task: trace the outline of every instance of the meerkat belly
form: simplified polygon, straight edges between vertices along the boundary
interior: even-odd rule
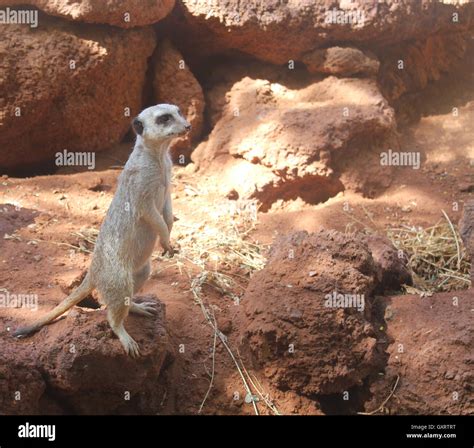
[[[134,237],[131,239],[134,243],[134,247],[133,251],[134,255],[133,264],[137,269],[145,264],[150,257],[154,249],[157,237],[155,230],[144,220],[139,220],[136,227]]]
[[[166,197],[168,190],[168,189],[165,190],[157,193],[154,200],[157,211],[162,215],[163,215],[164,206]]]

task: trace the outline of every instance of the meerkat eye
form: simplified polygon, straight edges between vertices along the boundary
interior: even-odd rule
[[[161,124],[165,124],[169,122],[172,118],[171,114],[165,114],[158,117],[157,116],[156,123],[160,125]]]

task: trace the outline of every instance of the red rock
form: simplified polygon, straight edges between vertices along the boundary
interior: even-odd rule
[[[234,189],[238,192],[240,198],[258,200],[261,205],[260,211],[267,211],[275,201],[300,198],[309,203],[323,202],[348,187],[370,196],[373,190],[382,190],[389,185],[391,168],[380,166],[380,151],[396,146],[394,113],[378,90],[374,80],[329,77],[319,81],[307,79],[289,85],[282,75],[277,83],[259,76],[269,76],[267,68],[263,70],[258,67],[251,75],[235,82],[217,84],[218,95],[209,94],[208,99],[212,117],[217,121],[208,139],[199,145],[192,154],[192,159],[203,174],[219,173],[219,187],[223,195]],[[221,97],[226,84],[229,88],[224,101],[213,102],[213,98]]]
[[[368,56],[361,51],[355,48],[345,47],[329,47],[331,48],[315,50],[305,54],[302,59],[310,73],[322,73],[339,76],[349,76],[358,75],[375,76],[378,72],[380,63],[374,55]]]
[[[245,314],[240,324],[242,350],[248,354],[255,367],[281,390],[291,390],[303,395],[342,393],[352,387],[360,384],[365,378],[383,368],[383,350],[377,347],[376,333],[373,326],[372,305],[372,294],[377,286],[379,269],[362,238],[333,231],[323,230],[314,234],[298,232],[279,238],[272,246],[265,268],[254,274],[241,302]],[[359,311],[356,307],[326,307],[327,295],[335,292],[343,294],[357,294],[364,297],[364,309]],[[308,276],[308,271],[314,271],[318,275]]]
[[[203,91],[200,85],[192,73],[186,65],[182,56],[167,39],[158,46],[153,58],[154,74],[153,81],[155,103],[165,103],[176,104],[192,126],[191,131],[185,136],[177,138],[173,141],[170,149],[175,161],[180,162],[179,155],[184,155],[186,160],[189,160],[189,156],[196,143],[201,136],[203,124],[203,116],[205,104]]]
[[[384,48],[382,62],[378,77],[380,86],[385,97],[392,101],[407,93],[417,92],[425,88],[429,81],[437,81],[443,72],[448,72],[455,63],[461,60],[464,55],[469,37],[462,32],[454,32],[447,34],[433,35],[415,42]],[[403,61],[403,69],[399,69],[399,61]]]
[[[158,301],[158,314],[152,318],[130,315],[125,324],[132,337],[139,343],[141,356],[135,360],[126,355],[120,342],[114,335],[108,324],[105,310],[88,310],[77,307],[73,308],[65,318],[45,327],[29,338],[18,340],[7,333],[2,336],[2,346],[0,374],[0,412],[9,414],[34,413],[50,409],[52,413],[72,414],[157,414],[163,394],[159,384],[159,375],[166,359],[171,353],[166,327],[164,305]],[[12,400],[12,393],[17,390],[24,391],[23,401],[17,403]],[[143,296],[137,300],[157,300],[155,296]]]
[[[356,45],[380,47],[405,41],[423,38],[432,33],[465,30],[474,24],[474,6],[468,3],[458,4],[426,1],[416,2],[400,2],[396,0],[381,2],[342,2],[336,3],[331,0],[292,0],[285,2],[278,0],[268,0],[256,3],[250,8],[246,2],[235,0],[210,3],[204,0],[182,0],[166,21],[171,29],[175,31],[180,50],[198,62],[203,57],[236,50],[274,64],[287,64],[290,60],[301,61],[305,53],[339,42],[350,42]],[[327,20],[333,18],[327,15],[335,10],[340,14],[347,11],[345,18],[356,20],[343,24]],[[453,22],[453,15],[456,11],[459,15],[459,22]],[[199,47],[194,46],[195,42],[200,42]]]
[[[0,0],[0,5],[12,6],[17,5],[23,6],[28,5],[34,6],[48,14],[74,21],[90,23],[96,23],[107,24],[125,28],[129,28],[153,24],[164,18],[172,9],[176,0],[158,0],[144,4],[142,0],[83,0],[79,1],[61,0]]]
[[[371,235],[364,238],[377,266],[377,279],[379,286],[379,291],[391,291],[399,290],[402,284],[412,285],[412,278],[407,266],[408,262],[406,254],[400,253],[387,238],[377,235]]]
[[[155,44],[155,36],[151,27],[127,31],[114,28],[101,28],[91,25],[64,23],[44,17],[40,28],[33,29],[20,25],[1,26],[0,55],[0,124],[2,128],[0,139],[0,167],[6,168],[21,167],[42,163],[54,165],[56,152],[67,151],[99,151],[121,141],[130,128],[131,118],[142,108],[142,94],[147,66],[147,58],[152,54]],[[126,108],[130,109],[130,116],[126,116]],[[22,116],[16,116],[19,109]],[[70,68],[72,60],[75,68]]]

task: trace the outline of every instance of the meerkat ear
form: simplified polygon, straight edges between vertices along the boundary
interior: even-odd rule
[[[137,135],[142,135],[144,127],[143,124],[137,116],[133,121],[132,123],[132,127],[134,131]]]

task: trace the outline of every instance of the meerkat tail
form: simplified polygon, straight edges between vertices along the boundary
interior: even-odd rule
[[[13,336],[19,337],[26,336],[37,331],[46,324],[54,320],[83,299],[93,291],[94,287],[91,282],[89,273],[87,273],[83,281],[71,294],[52,310],[37,321],[28,326],[20,328],[13,332]]]

